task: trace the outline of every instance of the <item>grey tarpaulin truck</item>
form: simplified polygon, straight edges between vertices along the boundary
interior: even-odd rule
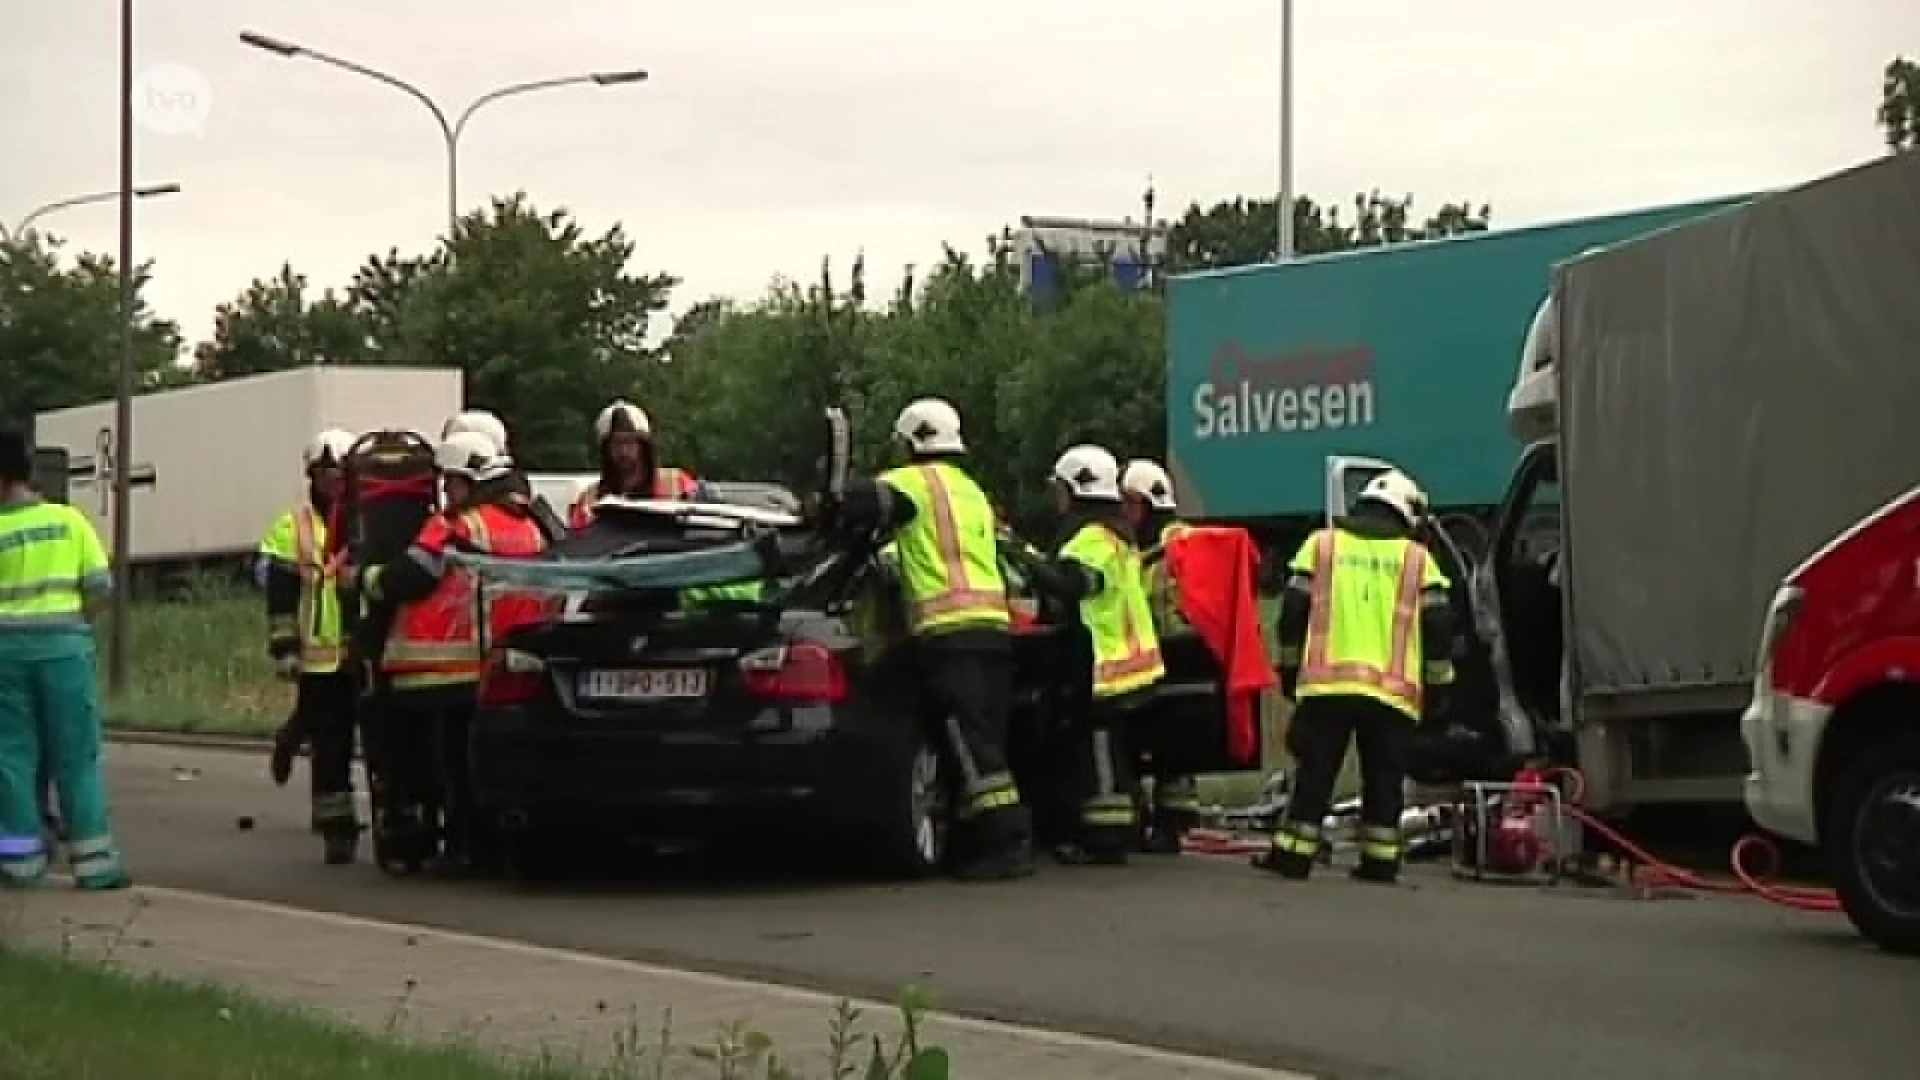
[[[1498,708],[1466,718],[1504,762],[1533,750],[1577,764],[1588,781],[1587,802],[1600,810],[1673,802],[1739,803],[1747,762],[1737,722],[1752,692],[1760,625],[1781,577],[1847,525],[1915,483],[1920,439],[1920,153],[1894,156],[1570,260],[1557,267],[1510,402],[1510,422],[1526,445],[1470,591],[1477,645],[1490,654]],[[1330,483],[1330,490],[1354,490],[1352,477]]]

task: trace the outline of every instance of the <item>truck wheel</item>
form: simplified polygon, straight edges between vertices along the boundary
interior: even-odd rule
[[[889,788],[877,837],[877,868],[891,878],[922,879],[940,872],[946,864],[951,833],[952,807],[949,771],[941,754],[931,740],[918,730]]]
[[[1871,748],[1845,772],[1836,788],[1827,852],[1840,900],[1849,919],[1862,935],[1886,951],[1920,956],[1920,731],[1896,738],[1891,744]]]

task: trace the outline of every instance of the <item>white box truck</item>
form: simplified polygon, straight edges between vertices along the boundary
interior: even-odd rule
[[[130,560],[135,566],[152,567],[208,563],[251,554],[274,517],[304,496],[300,454],[313,434],[333,426],[357,432],[379,428],[402,428],[436,436],[446,418],[463,408],[462,373],[456,369],[317,366],[138,396],[133,402],[132,450],[122,455],[115,443],[115,402],[108,401],[38,414],[35,424],[35,445],[46,450],[65,450],[69,459],[69,498],[111,542],[113,470],[124,457],[133,483]]]

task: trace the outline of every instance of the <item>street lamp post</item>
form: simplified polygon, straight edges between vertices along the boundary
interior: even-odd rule
[[[0,240],[16,240],[22,238],[35,222],[44,216],[63,210],[99,203],[118,200],[122,194],[119,190],[80,195],[44,204],[30,211],[10,230],[0,224]],[[182,190],[178,182],[132,188],[132,197],[140,199],[177,193]]]
[[[426,108],[432,115],[442,135],[447,158],[448,235],[450,239],[459,219],[458,152],[460,140],[472,116],[483,107],[503,99],[537,91],[580,85],[613,86],[644,82],[650,75],[643,69],[589,73],[510,84],[488,92],[475,99],[450,122],[446,113],[434,99],[414,85],[386,73],[294,43],[245,30],[239,36],[242,43],[287,58],[305,58],[369,78],[407,94]]]
[[[133,69],[134,0],[120,0],[120,57],[119,177],[117,195],[119,210],[119,351],[112,467],[112,589],[109,649],[109,692],[116,697],[124,693],[128,682],[131,573],[131,496],[134,371],[133,356],[136,280],[133,259],[134,168]]]
[[[1286,260],[1294,255],[1293,102],[1293,0],[1281,0],[1280,63],[1279,182],[1277,202],[1277,235],[1276,260]]]

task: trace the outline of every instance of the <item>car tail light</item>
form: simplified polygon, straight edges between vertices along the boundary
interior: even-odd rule
[[[503,647],[490,649],[478,690],[478,701],[481,706],[498,706],[523,704],[536,698],[544,687],[547,677],[547,665],[542,658],[525,650]]]
[[[844,668],[839,658],[828,649],[816,643],[802,642],[752,652],[740,658],[739,665],[747,691],[756,698],[788,704],[836,704],[846,699],[848,691]]]

